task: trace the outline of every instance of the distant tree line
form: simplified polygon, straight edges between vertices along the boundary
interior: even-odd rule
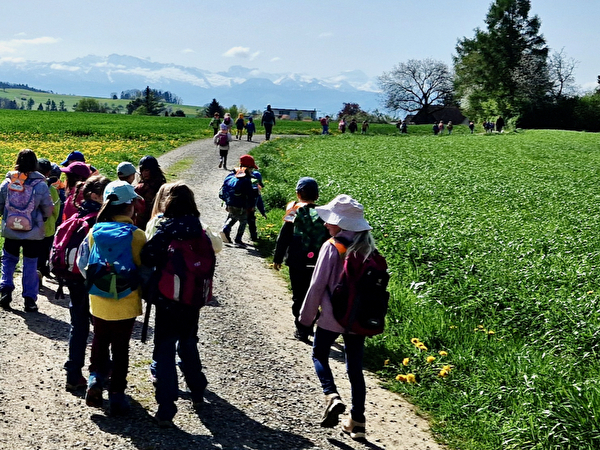
[[[162,102],[174,104],[182,104],[182,99],[178,96],[168,91],[163,91],[155,89],[151,89],[152,94],[157,101]],[[146,96],[146,90],[132,89],[120,92],[120,99],[129,100],[134,100]],[[114,94],[111,96],[116,99]]]
[[[23,89],[28,90],[33,92],[44,93],[54,93],[51,91],[47,91],[34,88],[30,87],[26,84],[11,83],[5,82],[0,82],[0,89]]]

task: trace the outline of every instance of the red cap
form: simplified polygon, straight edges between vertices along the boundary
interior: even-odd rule
[[[242,155],[240,158],[240,165],[246,167],[250,168],[259,169],[255,162],[254,158],[250,155],[246,154],[247,155]]]

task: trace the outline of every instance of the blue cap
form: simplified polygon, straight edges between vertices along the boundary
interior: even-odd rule
[[[143,199],[135,191],[133,186],[127,182],[119,180],[111,182],[106,186],[103,195],[103,200],[106,202],[110,194],[114,194],[119,198],[116,200],[112,200],[111,203],[113,205],[118,205],[126,203],[131,203],[135,199]]]
[[[298,182],[296,186],[296,192],[302,192],[302,197],[307,200],[317,200],[319,196],[319,192],[318,185],[315,179],[310,177],[302,177]]]
[[[72,151],[67,157],[60,165],[65,166],[74,161],[76,161],[85,162],[85,158],[83,154],[81,152],[77,151]]]

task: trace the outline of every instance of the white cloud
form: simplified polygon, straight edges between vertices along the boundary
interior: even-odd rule
[[[25,58],[19,57],[1,57],[0,60],[0,64],[5,63],[22,63],[26,62]]]
[[[328,38],[333,36],[333,33],[331,32],[324,32],[318,35],[319,38]]]
[[[252,53],[249,58],[251,62],[253,60],[261,54],[261,52],[259,51],[255,51],[257,52]]]
[[[25,46],[31,46],[42,45],[55,44],[61,41],[60,39],[46,36],[42,37],[29,39],[13,39],[5,41],[0,41],[0,53],[14,53],[17,48]]]
[[[188,53],[194,53],[196,52],[192,49],[188,48],[181,50],[181,53],[187,54]]]
[[[279,57],[275,57],[271,59],[270,62],[275,62],[283,60]]]
[[[122,70],[122,69],[112,71],[112,73],[118,73],[138,75],[144,77],[151,82],[157,82],[163,80],[170,80],[179,81],[206,88],[211,87],[204,80],[177,68],[162,68],[158,70],[151,70],[151,69],[136,67],[138,68],[126,69]]]
[[[223,54],[223,56],[228,57],[233,57],[250,58],[251,56],[250,52],[250,48],[238,46],[239,47],[234,47],[229,50]]]
[[[81,70],[81,68],[76,66],[72,66],[61,64],[56,63],[50,65],[50,68],[54,70],[58,70],[65,71],[73,72]]]

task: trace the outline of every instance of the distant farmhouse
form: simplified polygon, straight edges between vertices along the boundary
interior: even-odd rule
[[[455,125],[464,124],[468,124],[468,119],[460,112],[459,108],[453,107],[447,107],[439,105],[431,106],[422,109],[415,115],[408,115],[405,120],[409,123],[417,125],[438,123],[440,121],[446,123],[451,120]]]
[[[317,109],[311,110],[294,109],[284,108],[278,108],[272,107],[272,110],[278,119],[283,117],[281,116],[286,116],[291,120],[309,120],[317,120]]]

